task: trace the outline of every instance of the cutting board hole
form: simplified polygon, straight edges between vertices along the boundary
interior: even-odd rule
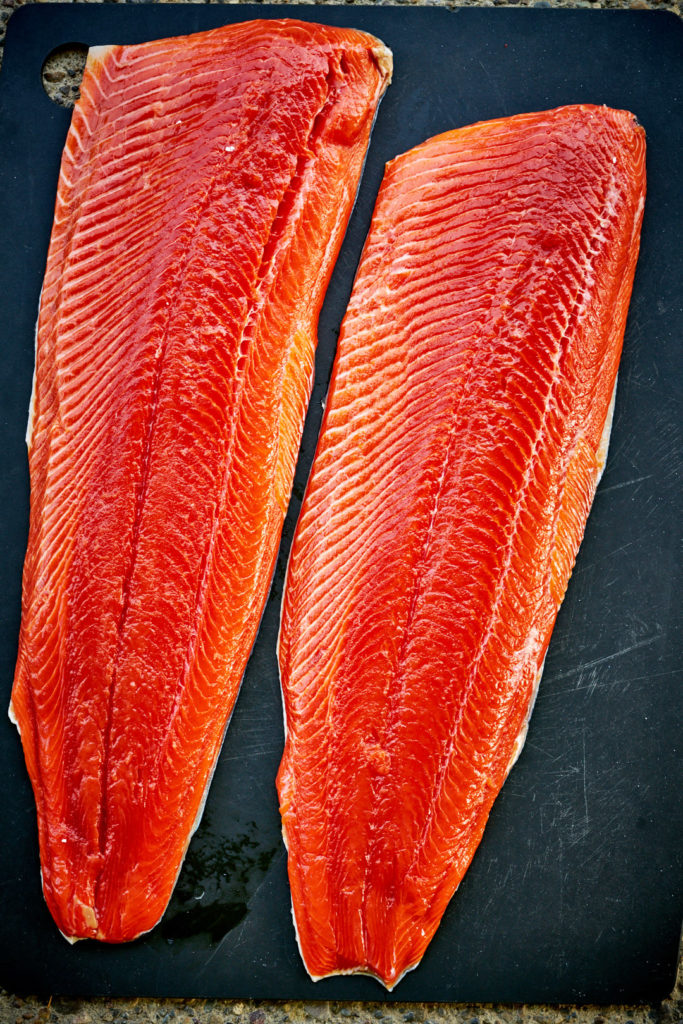
[[[41,74],[43,88],[51,100],[62,107],[72,108],[79,96],[80,88],[88,52],[88,47],[84,44],[75,42],[63,44],[53,49],[46,58],[43,64]]]

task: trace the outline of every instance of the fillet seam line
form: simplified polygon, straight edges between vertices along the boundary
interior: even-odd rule
[[[488,628],[481,641],[474,659],[467,690],[466,698],[474,685],[477,671],[492,636],[504,583],[508,575],[512,559],[513,543],[518,531],[521,517],[522,499],[526,500],[531,482],[534,476],[540,453],[540,440],[546,420],[552,405],[559,380],[559,366],[566,351],[566,338],[571,325],[583,298],[583,291],[577,291],[568,314],[565,328],[558,340],[557,353],[555,363],[554,379],[545,403],[542,421],[536,437],[525,475],[509,541],[506,546],[505,564],[497,585]],[[455,746],[456,733],[463,716],[465,705],[463,701],[461,706],[435,790],[435,794],[425,824],[420,844],[422,849],[432,827],[437,805],[441,798],[444,784]],[[601,229],[599,219],[592,232],[584,271],[593,264],[599,253],[593,249],[593,244]],[[408,878],[415,865],[418,855],[417,851],[404,876]]]
[[[269,236],[265,242],[261,262],[255,273],[256,286],[254,299],[246,313],[240,344],[240,356],[253,355],[252,343],[255,333],[255,324],[267,298],[266,293],[274,263],[278,254],[281,241],[286,238],[297,213],[296,206],[291,200],[297,192],[295,184],[301,176],[301,165],[311,161],[300,154],[274,215]],[[233,417],[221,471],[220,495],[214,510],[211,529],[200,571],[200,577],[195,596],[195,617],[169,722],[164,738],[164,744],[172,731],[193,661],[204,611],[203,599],[206,592],[214,555],[218,527],[227,495],[230,476],[229,471],[237,429],[237,417]],[[314,117],[304,145],[304,151],[315,136],[316,126],[330,104],[332,68],[329,68],[325,80],[327,88],[325,96]],[[247,361],[239,375],[239,382],[236,392],[236,408],[238,408],[246,381],[248,365]],[[157,754],[157,765],[163,754],[163,744]]]

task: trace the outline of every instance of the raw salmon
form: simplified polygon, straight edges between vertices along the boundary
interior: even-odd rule
[[[552,628],[568,581],[606,454],[615,382],[638,248],[645,189],[644,133],[630,113],[591,106],[576,106],[482,123],[438,136],[395,160],[387,168],[342,330],[322,432],[293,545],[284,596],[279,653],[288,734],[278,782],[295,920],[302,955],[311,977],[357,972],[373,974],[390,989],[422,956],[480,841],[489,811],[521,746]]]
[[[317,320],[324,292],[355,196],[376,107],[390,76],[391,54],[377,39],[359,32],[290,21],[258,21],[143,45],[93,48],[64,152],[39,320],[30,449],[31,524],[24,574],[22,626],[12,702],[36,799],[44,896],[64,936],[126,941],[153,927],[164,911],[203,801],[268,593],[312,379]]]

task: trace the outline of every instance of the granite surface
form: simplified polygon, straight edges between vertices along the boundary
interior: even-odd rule
[[[0,988],[0,1024],[143,1024],[314,1024],[318,1021],[339,1024],[523,1024],[647,1024],[672,1024],[683,1021],[683,958],[681,954],[676,985],[669,998],[654,1006],[552,1007],[543,1005],[505,1006],[498,1005],[394,1004],[315,1002],[278,1002],[219,1000],[132,1000],[102,999],[98,1000],[40,999],[16,996]],[[459,0],[458,4],[445,0],[397,0],[406,4],[479,7],[516,6],[567,8],[614,8],[637,10],[668,10],[683,18],[683,0],[526,0],[514,5],[504,0]],[[85,54],[76,49],[64,51],[43,68],[43,84],[50,97],[62,106],[71,106],[76,100]],[[6,26],[12,12],[22,6],[25,0],[0,0],[0,62]],[[355,0],[313,0],[316,4],[333,3],[353,4]],[[374,0],[382,4],[395,0]],[[275,3],[289,0],[268,0]]]

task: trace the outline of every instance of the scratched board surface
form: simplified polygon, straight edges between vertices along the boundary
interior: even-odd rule
[[[0,851],[0,983],[13,991],[81,994],[217,996],[273,998],[608,1002],[660,999],[672,988],[681,916],[680,701],[680,562],[683,342],[680,169],[683,163],[681,134],[683,27],[672,15],[644,12],[303,7],[43,5],[22,10],[11,20],[0,84],[0,245],[4,285],[0,297],[0,574],[0,703],[9,702],[20,613],[20,580],[28,520],[28,485],[24,439],[33,361],[33,333],[61,153],[70,117],[42,92],[39,70],[46,55],[61,43],[137,42],[254,17],[291,15],[372,30],[395,51],[395,77],[378,116],[358,201],[321,320],[317,376],[289,515],[270,599],[206,807],[167,913],[154,932],[130,945],[67,944],[54,927],[41,898],[33,801],[15,729],[0,719],[0,764],[4,833]],[[558,619],[526,748],[497,801],[480,849],[421,965],[389,995],[371,978],[339,977],[313,985],[304,972],[294,939],[274,783],[284,736],[274,646],[286,558],[318,430],[337,334],[385,161],[434,133],[472,121],[574,102],[604,103],[633,110],[647,130],[649,193],[618,394],[611,453],[564,606]]]

